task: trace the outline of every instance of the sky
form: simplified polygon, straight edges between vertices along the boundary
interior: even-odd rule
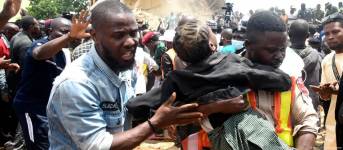
[[[334,6],[338,7],[338,2],[341,0],[226,0],[226,2],[229,2],[234,3],[234,8],[233,6],[234,11],[237,10],[241,11],[239,12],[247,13],[250,9],[254,10],[259,9],[270,9],[268,8],[277,6],[280,9],[285,9],[287,13],[288,12],[291,5],[299,10],[300,8],[301,3],[305,3],[306,4],[306,8],[315,8],[318,3],[322,5],[321,6],[322,10],[324,10],[325,3],[330,2]]]

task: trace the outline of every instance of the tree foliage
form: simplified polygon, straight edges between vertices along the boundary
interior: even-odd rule
[[[41,19],[54,18],[61,15],[62,13],[69,12],[78,12],[82,10],[82,9],[86,10],[88,6],[88,0],[31,0],[30,7],[29,5],[28,10],[30,14],[31,15],[38,19]]]

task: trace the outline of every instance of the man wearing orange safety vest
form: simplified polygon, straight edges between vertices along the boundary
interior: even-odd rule
[[[278,67],[290,75],[292,79],[292,86],[290,90],[285,92],[273,92],[259,91],[249,92],[247,96],[250,103],[251,107],[259,111],[274,125],[276,134],[287,144],[298,149],[312,149],[314,145],[316,135],[318,131],[318,117],[313,107],[308,91],[304,85],[301,78],[295,74],[297,67],[296,65],[286,65],[292,63],[289,61],[295,61],[295,59],[284,59],[286,54],[292,56],[289,51],[286,50],[287,44],[287,39],[286,26],[279,17],[271,12],[265,11],[256,13],[248,20],[247,31],[245,46],[246,46],[246,52],[242,55],[255,63],[257,63]],[[298,61],[298,64],[303,64],[303,61]]]
[[[252,91],[247,94],[247,99],[249,100],[251,107],[263,114],[268,121],[274,125],[276,134],[288,145],[299,149],[312,149],[314,145],[316,135],[318,131],[317,121],[319,120],[316,112],[313,107],[311,98],[309,96],[308,92],[301,79],[301,71],[304,66],[302,59],[294,52],[286,49],[287,45],[287,41],[286,26],[277,15],[267,11],[264,11],[253,14],[248,22],[247,29],[246,44],[245,42],[246,50],[242,55],[247,58],[256,63],[278,67],[285,72],[292,76],[292,88],[288,91],[282,92]],[[203,131],[188,136],[187,141],[182,141],[183,149],[190,150],[200,150],[210,146],[208,139]],[[287,57],[283,63],[283,61],[287,52]]]

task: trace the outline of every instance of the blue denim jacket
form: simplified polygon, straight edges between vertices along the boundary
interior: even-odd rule
[[[89,149],[91,150],[110,149],[113,138],[112,133],[122,132],[130,127],[131,120],[129,118],[125,105],[128,100],[134,96],[134,85],[136,81],[134,71],[130,70],[122,72],[117,75],[104,63],[97,53],[93,45],[90,52],[82,56],[66,68],[55,81],[50,96],[47,108],[47,113],[49,124],[49,133],[50,149],[54,150],[71,149]]]

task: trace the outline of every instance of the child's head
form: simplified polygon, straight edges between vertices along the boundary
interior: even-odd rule
[[[204,24],[197,20],[191,20],[184,24],[177,27],[176,30],[173,46],[179,58],[184,61],[188,63],[196,63],[207,58],[209,56],[217,49],[217,43],[216,38],[214,34],[208,26]]]

